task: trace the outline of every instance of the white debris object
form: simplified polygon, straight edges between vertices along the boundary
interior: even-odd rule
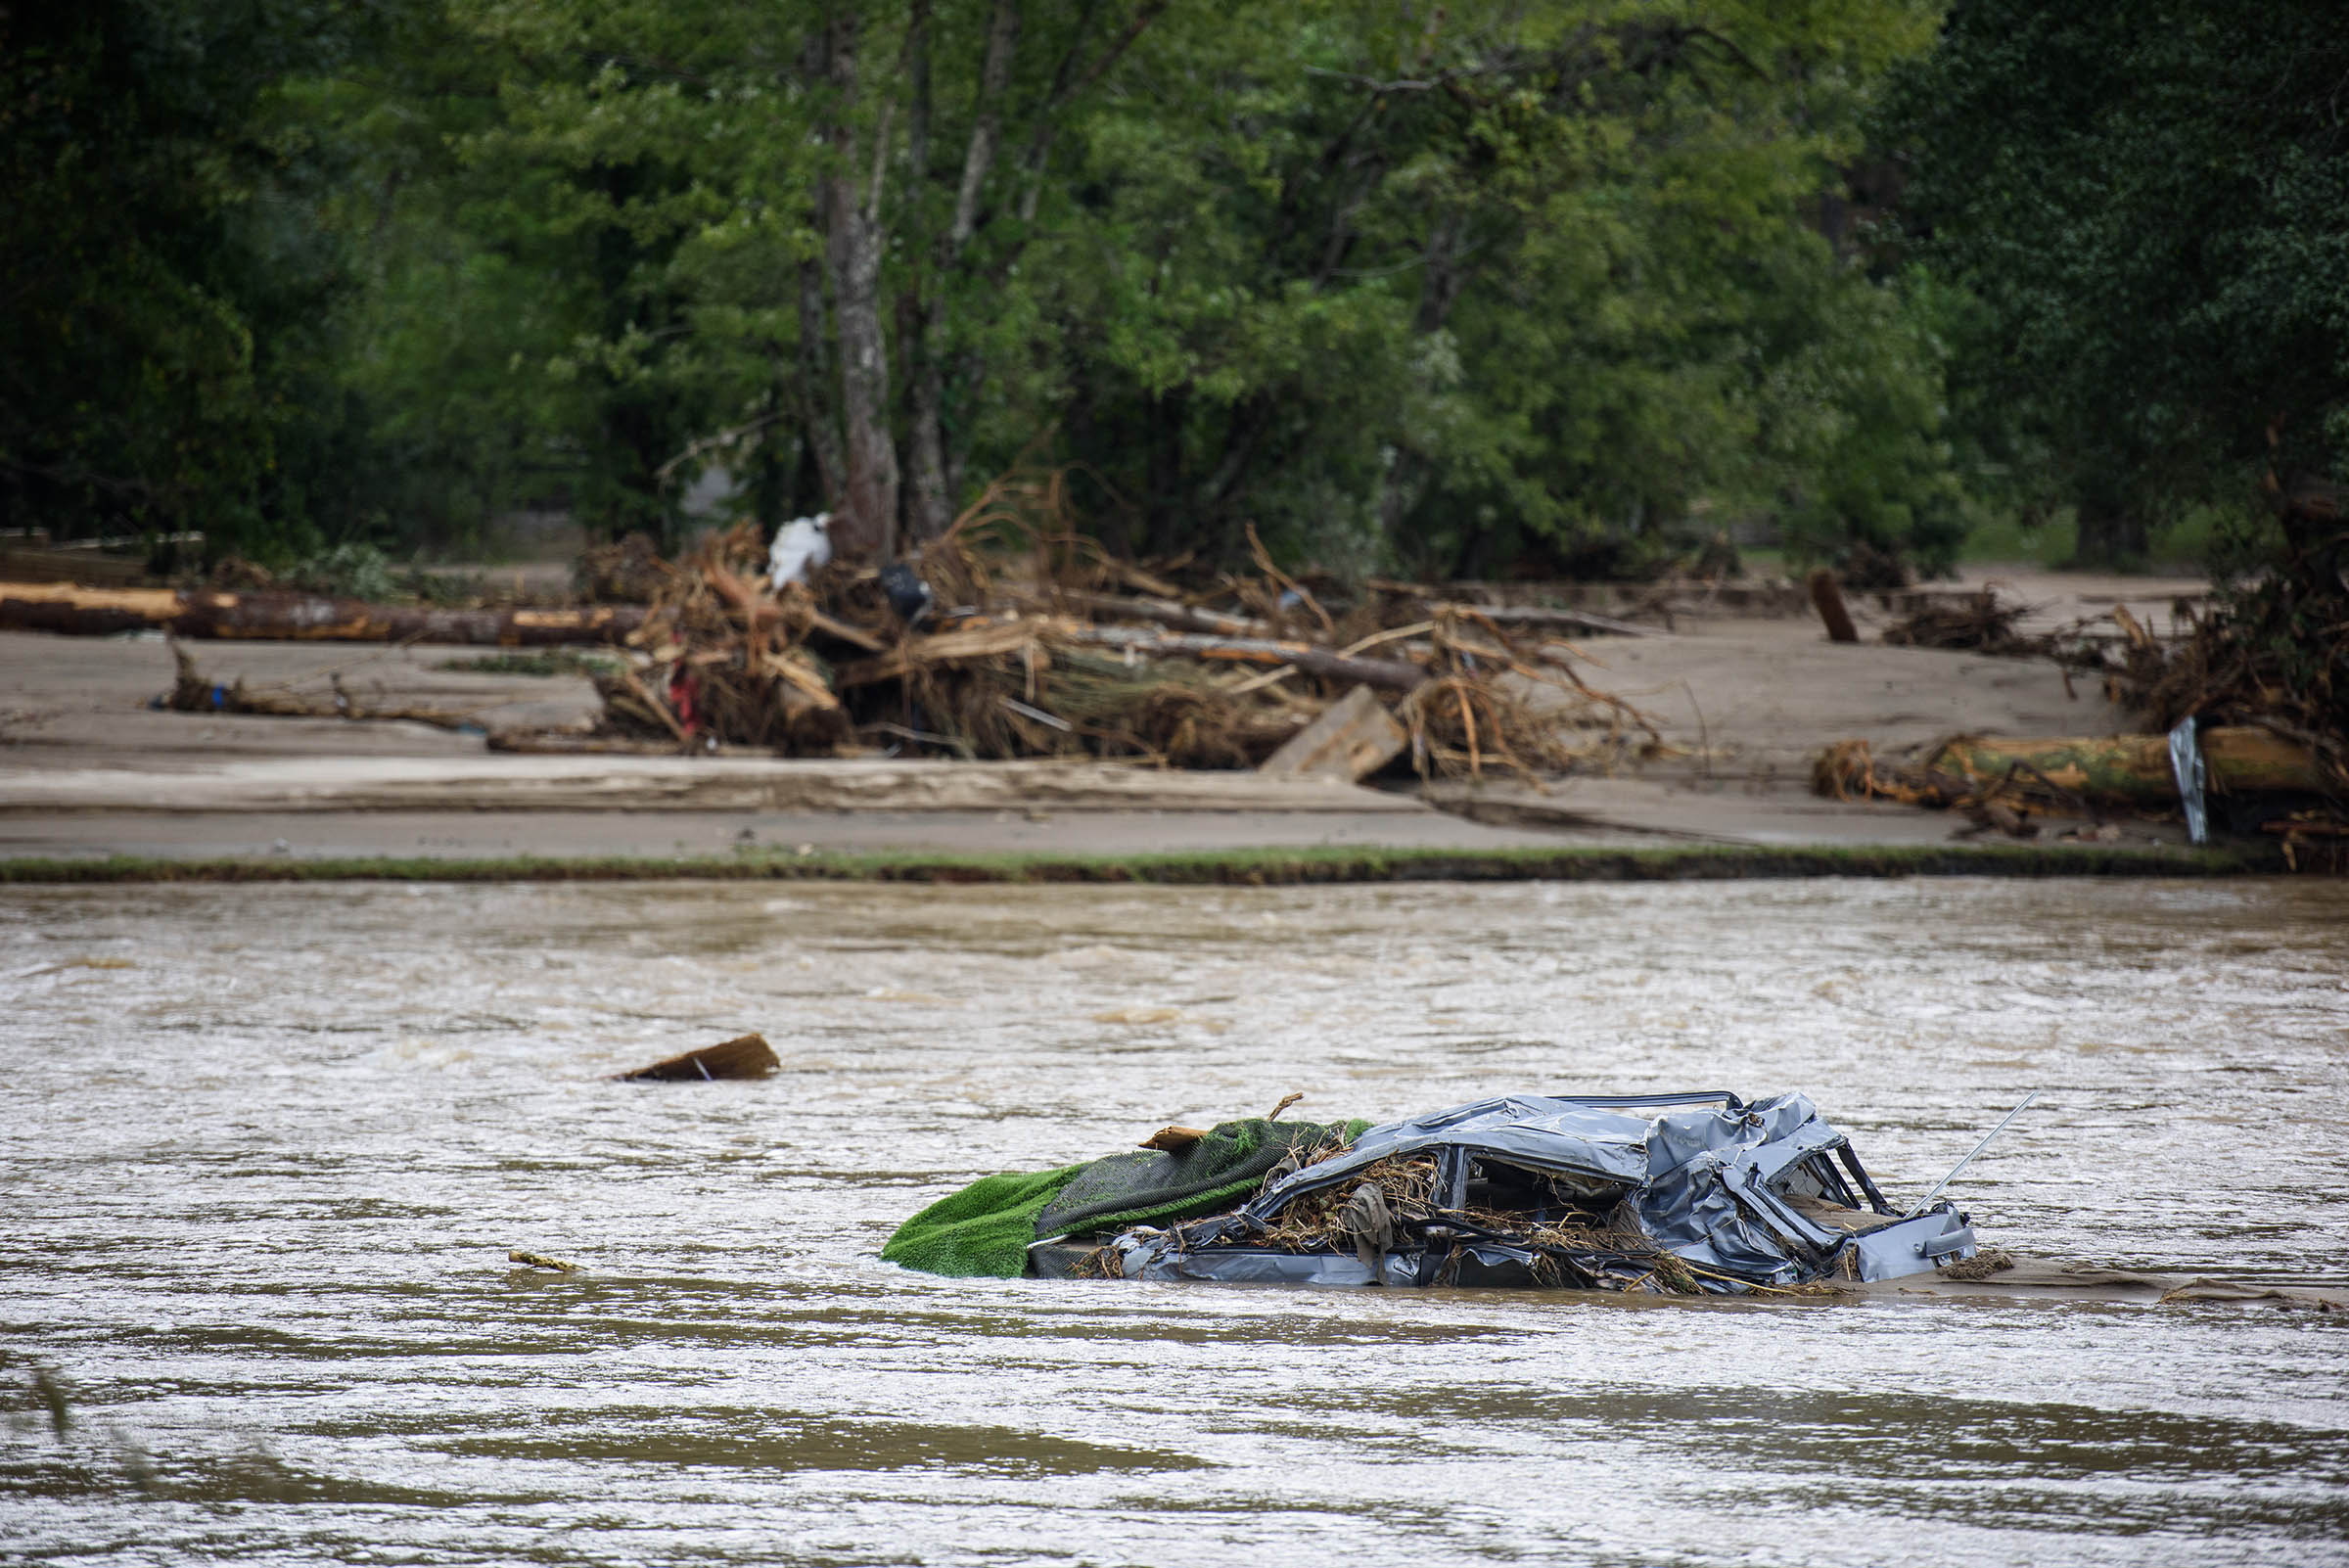
[[[806,581],[808,574],[828,563],[832,554],[828,533],[829,512],[794,520],[778,530],[770,549],[769,581],[776,589],[790,581]]]

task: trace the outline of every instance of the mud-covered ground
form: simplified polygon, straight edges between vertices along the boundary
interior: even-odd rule
[[[477,673],[442,668],[483,650],[280,643],[189,644],[207,675],[257,684],[298,680],[334,668],[361,702],[468,712],[482,733],[421,724],[185,715],[149,706],[172,682],[172,660],[160,635],[81,639],[0,632],[0,854],[243,853],[276,847],[316,854],[708,853],[743,838],[845,850],[935,849],[1096,853],[1326,845],[1477,849],[1577,838],[1591,843],[1654,837],[1767,843],[1917,844],[1946,839],[1949,819],[1897,807],[1833,807],[1807,794],[1808,761],[1826,743],[1855,736],[1889,749],[1962,731],[2030,735],[2096,734],[2127,727],[2093,681],[2067,681],[2052,664],[1930,650],[1827,643],[1815,620],[1682,616],[1671,637],[1584,639],[1585,679],[1635,702],[1663,731],[1668,757],[1609,777],[1574,777],[1530,803],[1540,809],[1487,812],[1481,822],[1371,801],[1356,806],[1136,796],[1108,808],[1007,797],[999,786],[931,789],[912,817],[901,799],[877,797],[844,816],[830,800],[804,811],[779,797],[764,814],[679,801],[671,791],[618,789],[576,821],[549,808],[491,821],[475,794],[442,831],[384,816],[415,805],[370,797],[333,820],[311,803],[288,816],[285,791],[308,788],[305,765],[345,780],[372,758],[412,776],[436,761],[478,771],[487,730],[579,723],[595,711],[585,677]],[[2165,625],[2173,599],[2202,588],[2193,581],[1992,572],[1986,576],[2036,608],[2024,629],[2047,629],[2125,599],[2142,618]],[[257,763],[283,788],[211,792],[192,815],[174,794]],[[1880,632],[1883,613],[1858,599],[1864,638]],[[73,810],[61,815],[53,782],[75,779]],[[546,761],[515,758],[498,767],[522,780]]]

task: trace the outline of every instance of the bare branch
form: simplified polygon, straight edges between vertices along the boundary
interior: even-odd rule
[[[1166,9],[1171,0],[1144,0],[1126,28],[1101,51],[1082,71],[1061,76],[1037,112],[1036,129],[1022,161],[1022,168],[1029,181],[1020,201],[1020,215],[1023,221],[1033,221],[1040,199],[1042,167],[1049,148],[1060,128],[1054,116],[1061,106],[1100,78],[1149,27]]]
[[[948,257],[958,254],[976,230],[981,191],[994,164],[1000,141],[1000,100],[1008,82],[1021,24],[1017,0],[997,0],[989,34],[972,128],[946,246]]]

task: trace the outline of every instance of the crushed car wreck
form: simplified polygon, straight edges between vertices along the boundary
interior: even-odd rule
[[[883,1257],[935,1272],[1337,1285],[1542,1287],[1697,1295],[1772,1293],[1836,1280],[1875,1281],[1927,1272],[1976,1256],[1969,1219],[1943,1200],[1899,1213],[1884,1199],[1843,1134],[1798,1092],[1748,1102],[1725,1091],[1624,1096],[1502,1096],[1379,1126],[1231,1122],[1202,1133],[1170,1128],[1142,1151],[1035,1176],[990,1177],[914,1216],[893,1237]]]

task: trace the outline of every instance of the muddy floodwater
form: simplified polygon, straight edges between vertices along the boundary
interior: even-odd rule
[[[898,1220],[982,1172],[1056,1166],[1117,1149],[1161,1125],[1261,1113],[1300,1089],[1299,1117],[1382,1119],[1503,1090],[1806,1089],[1848,1130],[1892,1198],[1915,1197],[2029,1087],[2044,1097],[1954,1190],[1991,1243],[2118,1265],[2338,1283],[2349,1266],[2349,888],[2291,883],[1818,882],[1663,886],[1147,890],[657,885],[129,888],[0,892],[0,1558],[96,1563],[1455,1562],[1943,1564],[2349,1562],[2349,1321],[2302,1308],[1899,1301],[1758,1306],[1490,1293],[944,1280],[901,1272],[875,1256]],[[601,1076],[749,1029],[775,1042],[785,1070],[760,1084],[622,1084]],[[586,1264],[569,1279],[510,1268],[510,1247]]]

